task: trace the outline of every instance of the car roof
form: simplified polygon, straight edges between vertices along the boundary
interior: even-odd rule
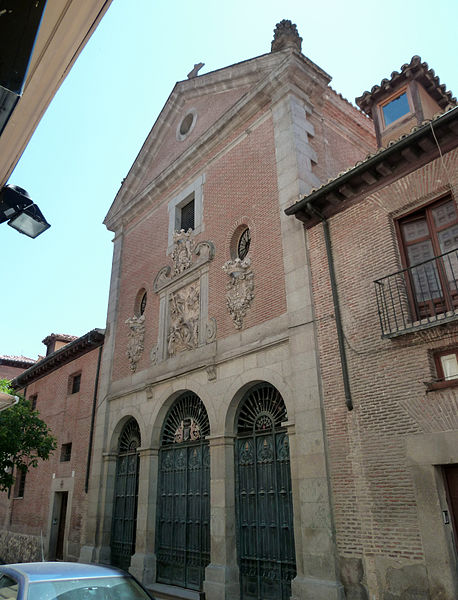
[[[127,575],[123,571],[109,566],[98,565],[69,562],[36,562],[34,563],[21,563],[4,565],[0,565],[0,573],[16,574],[16,576],[27,579],[30,582],[71,579],[77,578],[110,577]]]

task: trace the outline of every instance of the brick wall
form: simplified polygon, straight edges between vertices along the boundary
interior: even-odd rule
[[[342,556],[381,556],[402,561],[422,561],[424,557],[413,483],[405,451],[406,438],[411,435],[432,432],[456,430],[458,426],[458,406],[456,388],[428,393],[423,382],[432,380],[435,375],[432,352],[458,343],[458,322],[390,339],[382,339],[373,280],[398,271],[401,267],[399,249],[393,225],[393,219],[440,196],[446,191],[449,177],[457,190],[458,152],[455,150],[421,168],[365,198],[361,199],[346,210],[330,219],[330,230],[350,373],[354,410],[348,413],[345,404],[334,314],[322,226],[313,227],[308,234],[321,368],[334,498],[338,547]]]
[[[98,355],[99,350],[95,349],[63,366],[57,370],[34,382],[27,387],[27,398],[37,393],[37,409],[42,419],[47,423],[57,440],[57,449],[48,461],[40,461],[38,467],[29,471],[26,477],[24,498],[14,498],[14,487],[11,496],[11,503],[8,510],[7,494],[1,494],[0,500],[6,520],[3,524],[5,534],[0,540],[8,541],[13,535],[18,549],[35,547],[42,531],[45,541],[45,553],[49,545],[48,531],[54,492],[51,487],[56,491],[71,491],[67,513],[67,533],[65,542],[69,544],[71,558],[76,558],[86,510],[86,495],[84,491],[91,415]],[[81,371],[81,386],[79,392],[71,394],[69,390],[69,379],[73,374]],[[60,462],[61,445],[65,443],[72,443],[71,458],[70,462]],[[0,558],[12,560],[11,552],[0,546]],[[14,560],[26,560],[28,556],[15,556]]]

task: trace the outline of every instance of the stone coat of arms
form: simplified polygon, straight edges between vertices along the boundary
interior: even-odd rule
[[[248,257],[243,260],[237,258],[225,263],[222,268],[229,275],[229,280],[226,286],[227,293],[226,298],[227,307],[232,318],[236,329],[241,329],[243,325],[243,321],[247,311],[250,307],[254,296],[254,275],[251,269],[251,262]]]
[[[124,322],[129,326],[127,349],[126,353],[130,364],[130,368],[133,373],[136,372],[137,364],[140,359],[144,349],[145,324],[144,323],[145,319],[144,315],[138,316],[140,317],[134,316],[129,318]]]

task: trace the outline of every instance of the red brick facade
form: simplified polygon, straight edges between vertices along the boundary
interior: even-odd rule
[[[53,506],[59,494],[67,494],[67,509],[62,518],[65,525],[62,552],[58,557],[74,561],[79,557],[81,532],[84,527],[87,499],[85,488],[92,410],[94,399],[100,340],[95,343],[82,343],[73,356],[68,346],[60,349],[25,372],[19,380],[26,387],[18,389],[29,399],[35,398],[37,410],[57,440],[57,448],[48,461],[40,461],[37,468],[30,470],[26,475],[23,497],[18,497],[18,481],[12,490],[10,500],[5,493],[1,495],[0,502],[3,517],[0,541],[0,557],[7,562],[31,560],[41,560],[41,542],[45,557],[56,558],[56,533],[51,522],[60,518]],[[71,459],[63,461],[62,444],[71,444]],[[72,380],[75,375],[81,375],[79,391],[72,393]],[[40,366],[50,360],[56,361],[54,366]],[[72,347],[84,338],[76,339]]]
[[[441,522],[441,510],[448,510],[440,464],[434,466],[436,481],[433,489],[423,489],[417,480],[408,445],[433,437],[440,444],[441,436],[455,435],[458,428],[457,388],[450,386],[440,390],[428,392],[425,384],[438,378],[432,354],[440,350],[456,351],[458,347],[458,321],[452,322],[390,338],[382,339],[374,281],[402,269],[399,243],[394,224],[397,218],[457,190],[458,150],[453,150],[368,195],[361,195],[344,211],[329,219],[329,224],[354,408],[351,413],[346,409],[329,272],[322,226],[318,225],[308,230],[308,239],[328,439],[338,547],[345,566],[347,559],[362,559],[364,568],[360,579],[381,598],[390,597],[390,579],[397,570],[402,575],[397,593],[401,599],[412,589],[422,598],[450,598],[450,584],[444,584],[443,569],[451,576],[447,563],[455,561],[457,546],[453,542],[452,525]],[[420,500],[423,494],[435,494],[435,515],[421,514]],[[425,540],[427,527],[437,528],[436,551],[431,549],[432,540]],[[458,455],[456,451],[445,456],[444,464],[457,463]],[[434,552],[438,561],[436,573],[431,572]]]

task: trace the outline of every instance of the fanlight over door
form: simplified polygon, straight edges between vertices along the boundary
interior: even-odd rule
[[[129,569],[131,557],[135,551],[136,524],[138,491],[139,457],[138,449],[141,443],[140,432],[137,422],[132,418],[125,425],[120,435],[116,471],[114,506],[112,524],[111,547],[111,563],[125,570]]]
[[[207,437],[210,431],[206,409],[198,396],[191,392],[186,392],[178,398],[168,413],[163,427],[159,460],[156,555],[157,559],[157,581],[163,583],[199,590],[202,588],[205,568],[210,560],[210,534],[209,530],[210,508],[209,496],[210,478],[210,461]]]
[[[287,420],[286,407],[280,394],[273,386],[263,383],[251,388],[242,400],[237,419],[236,466],[237,547],[240,570],[241,600],[287,600],[291,593],[291,581],[296,574],[290,465],[288,436],[282,424]]]

